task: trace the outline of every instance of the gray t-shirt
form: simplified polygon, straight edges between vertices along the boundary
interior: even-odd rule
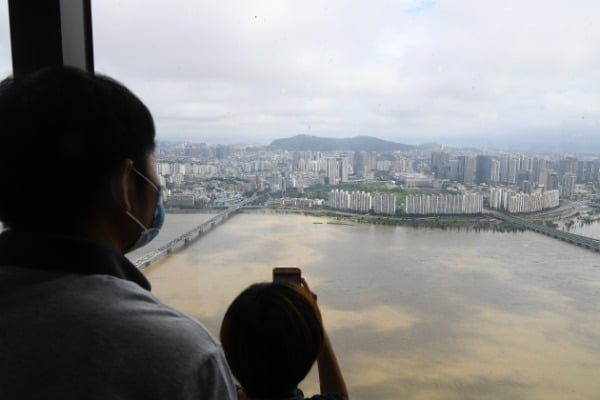
[[[108,274],[78,274],[50,270],[2,265],[0,256],[0,399],[187,399],[237,399],[235,388],[220,345],[199,322],[166,305],[137,283]]]

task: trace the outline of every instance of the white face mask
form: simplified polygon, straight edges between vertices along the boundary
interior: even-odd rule
[[[155,208],[152,224],[149,228],[145,227],[133,214],[128,211],[126,213],[141,229],[140,235],[134,245],[125,252],[130,252],[147,244],[155,238],[159,233],[165,218],[165,213],[164,206],[162,202],[162,190],[155,185],[151,180],[142,174],[134,167],[133,170],[135,172],[153,187],[157,192],[157,202]]]

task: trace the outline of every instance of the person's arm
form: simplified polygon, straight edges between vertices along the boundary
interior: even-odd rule
[[[329,338],[325,331],[323,348],[318,357],[317,362],[319,375],[320,389],[322,393],[329,392],[337,393],[343,395],[346,399],[350,399],[343,376]]]
[[[340,368],[328,335],[324,328],[324,340],[323,347],[317,358],[317,362],[319,377],[320,389],[321,393],[331,392],[339,394],[343,396],[348,400],[349,396],[347,388]],[[311,293],[316,302],[317,296],[310,289],[303,277],[302,279],[302,285],[307,291]]]

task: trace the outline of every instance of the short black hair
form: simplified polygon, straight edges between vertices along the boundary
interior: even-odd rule
[[[309,372],[323,346],[324,340],[324,332],[320,313],[315,301],[309,293],[298,285],[275,283],[257,283],[247,288],[235,299],[226,312],[221,328],[220,337],[227,360],[234,375],[250,397],[269,399],[288,397]]]
[[[101,195],[105,195],[110,181],[121,162],[130,158],[138,170],[145,174],[147,157],[154,149],[155,127],[150,111],[134,94],[121,84],[107,77],[70,67],[50,67],[17,80],[9,77],[0,83],[0,169],[2,176],[0,187],[0,221],[12,228],[37,226],[52,224],[56,227],[74,226],[91,214],[93,202]]]

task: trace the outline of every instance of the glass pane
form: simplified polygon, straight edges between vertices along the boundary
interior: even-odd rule
[[[4,77],[12,73],[11,57],[10,36],[9,27],[8,8],[7,3],[9,2],[4,2],[0,8],[0,76]]]
[[[599,189],[600,103],[599,6],[593,1],[571,2],[563,1],[493,2],[416,0],[360,1],[106,1],[92,3],[96,70],[123,82],[151,108],[157,125],[157,172],[164,187],[169,215],[160,237],[128,257],[139,261],[159,297],[203,322],[217,336],[226,308],[239,292],[254,282],[270,280],[272,267],[299,266],[315,292],[353,398],[530,399],[598,398],[597,373],[600,367],[599,255],[592,250],[600,239]],[[6,8],[0,9],[0,74],[11,72]],[[315,368],[301,385],[308,395],[319,391]]]

